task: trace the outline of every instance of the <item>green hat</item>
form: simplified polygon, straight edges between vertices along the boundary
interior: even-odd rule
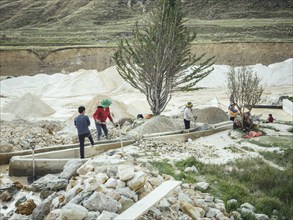
[[[109,107],[112,103],[113,102],[109,99],[104,99],[103,101],[102,99],[100,106],[105,107],[103,108]]]
[[[186,106],[187,107],[193,107],[193,104],[190,102],[188,102]]]

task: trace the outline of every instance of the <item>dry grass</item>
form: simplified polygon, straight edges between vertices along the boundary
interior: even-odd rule
[[[142,6],[139,4],[134,4],[131,8],[127,7],[126,3],[116,0],[110,1],[94,0],[76,1],[50,0],[30,1],[20,0],[16,1],[2,0],[0,3],[0,27],[1,47],[28,46],[53,46],[76,45],[116,45],[117,41],[124,37],[131,37],[133,28],[136,22],[143,25],[143,21],[147,21],[148,13],[142,13]],[[232,3],[226,0],[220,0],[215,3],[211,2],[206,3],[199,0],[195,2],[191,1],[185,5],[189,13],[187,19],[186,26],[197,33],[196,42],[293,42],[292,27],[292,10],[290,10],[290,2],[284,1],[273,1],[279,3],[272,6],[267,4],[255,3],[255,1],[249,0],[244,2]],[[149,12],[155,4],[150,4],[145,6]]]

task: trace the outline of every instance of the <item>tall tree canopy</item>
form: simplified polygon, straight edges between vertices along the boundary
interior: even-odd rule
[[[196,38],[195,34],[191,34],[184,25],[184,20],[185,12],[182,7],[180,0],[160,0],[157,8],[151,13],[150,20],[147,24],[140,29],[138,23],[133,31],[133,38],[131,42],[126,39],[119,42],[118,49],[114,55],[114,59],[116,63],[119,74],[129,83],[145,95],[150,106],[151,110],[154,115],[158,115],[163,111],[170,100],[174,91],[187,91],[196,90],[196,84],[213,70],[210,66],[213,64],[213,58],[209,58],[202,62],[203,54],[198,57],[191,53],[191,42]]]

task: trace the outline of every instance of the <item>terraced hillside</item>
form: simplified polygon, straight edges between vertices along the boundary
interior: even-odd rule
[[[110,66],[114,65],[112,57],[117,45],[118,40],[124,37],[131,37],[133,28],[137,21],[140,26],[148,19],[149,13],[159,0],[37,0],[0,0],[0,75],[33,75],[39,73],[71,72],[81,68],[102,70]],[[260,63],[269,64],[283,61],[293,56],[293,1],[287,0],[247,0],[243,1],[235,0],[183,0],[183,4],[187,11],[187,17],[186,26],[198,34],[191,49],[198,54],[205,53],[209,56],[216,56],[216,64],[245,65]]]
[[[13,1],[7,0],[0,0],[0,26],[1,46],[10,45],[14,46],[29,45],[53,46],[76,45],[102,45],[114,43],[122,37],[131,35],[132,28],[136,21],[141,21],[146,18],[149,12],[155,5],[158,0],[84,0],[80,1],[60,0],[17,0]],[[185,0],[183,3],[188,13],[188,22],[185,24],[198,34],[197,41],[202,42],[274,42],[286,41],[292,42],[293,36],[292,26],[293,22],[293,2],[289,0],[270,0],[266,1],[260,0],[233,1],[225,0]]]

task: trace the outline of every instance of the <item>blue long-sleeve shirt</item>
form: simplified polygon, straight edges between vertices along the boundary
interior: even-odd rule
[[[90,132],[88,127],[90,126],[90,121],[88,116],[86,115],[81,114],[77,116],[74,120],[74,124],[76,127],[78,131],[78,134],[85,134]]]

